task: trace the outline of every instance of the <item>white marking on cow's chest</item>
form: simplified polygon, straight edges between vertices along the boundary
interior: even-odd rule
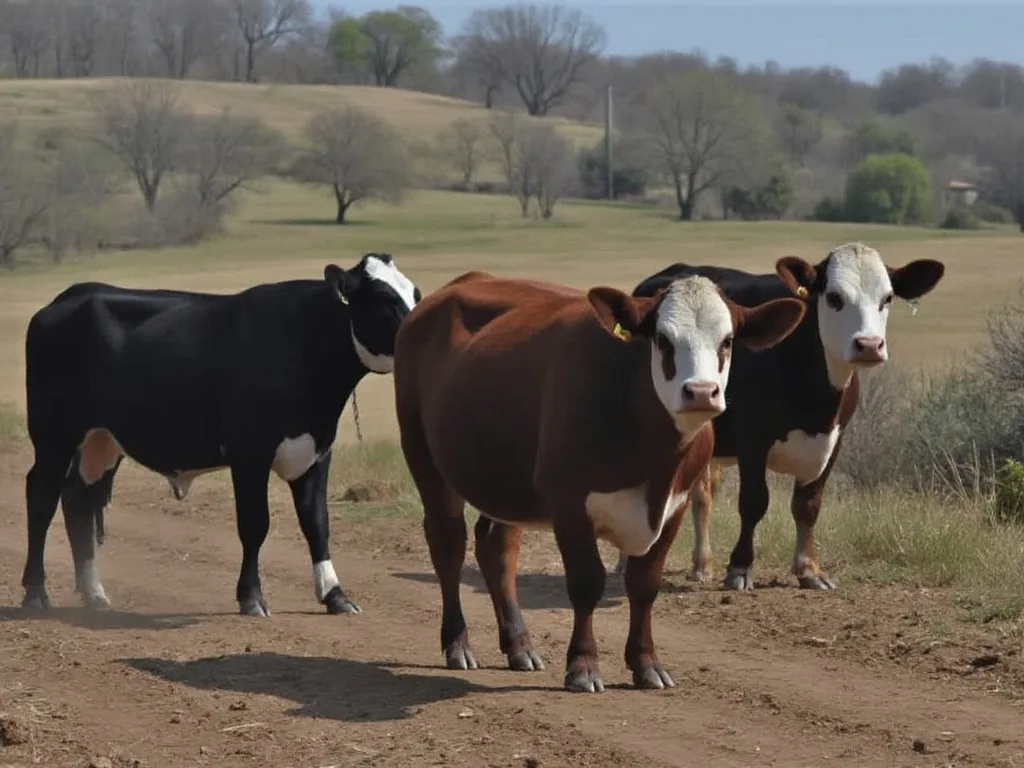
[[[290,482],[300,477],[321,458],[317,451],[314,439],[308,432],[294,438],[286,438],[278,445],[271,468],[283,480]]]
[[[811,435],[801,430],[791,430],[785,440],[775,442],[768,454],[767,461],[767,468],[777,473],[792,476],[800,485],[805,485],[820,477],[833,453],[840,435],[840,429],[837,425],[831,432]]]
[[[688,492],[669,493],[655,531],[651,528],[648,517],[647,483],[638,487],[609,493],[590,493],[586,499],[586,510],[593,523],[597,537],[607,541],[629,556],[639,557],[647,553],[659,537],[665,524],[687,500]]]
[[[373,373],[384,374],[392,373],[394,368],[394,360],[393,356],[372,353],[361,343],[355,335],[354,331],[351,331],[351,336],[357,356],[362,364]]]

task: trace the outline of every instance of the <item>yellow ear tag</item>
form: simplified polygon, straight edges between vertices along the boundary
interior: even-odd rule
[[[803,286],[799,286],[796,291],[796,295],[801,298],[807,298],[809,292],[807,288]]]
[[[632,336],[630,332],[626,330],[617,322],[613,329],[613,334],[622,339],[626,341],[630,340]]]

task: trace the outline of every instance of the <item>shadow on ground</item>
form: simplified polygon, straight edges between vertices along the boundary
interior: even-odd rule
[[[336,227],[341,231],[354,227],[359,227],[372,225],[377,223],[373,221],[359,219],[353,220],[346,220],[344,224],[338,224],[334,218],[286,218],[284,219],[266,219],[253,221],[254,223],[266,225],[292,226],[303,227],[315,227],[319,226],[328,227]]]
[[[355,722],[402,720],[414,715],[410,708],[458,698],[475,693],[499,693],[550,690],[548,685],[517,685],[495,688],[479,685],[458,677],[393,672],[376,663],[324,657],[298,657],[271,652],[230,655],[179,662],[153,658],[120,659],[120,663],[167,681],[205,690],[226,690],[244,694],[270,695],[294,701],[299,706],[287,711],[289,715]]]
[[[30,610],[20,607],[1,607],[0,612],[0,621],[22,622],[41,621],[56,621],[67,625],[98,630],[171,630],[185,628],[202,622],[213,617],[228,614],[150,613],[139,613],[115,610],[100,611],[87,609],[83,607],[52,607],[47,610]]]

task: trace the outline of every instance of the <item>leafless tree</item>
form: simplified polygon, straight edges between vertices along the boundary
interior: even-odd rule
[[[514,186],[514,150],[522,138],[524,127],[524,121],[519,113],[513,110],[501,110],[492,116],[489,123],[489,130],[500,150],[506,182],[510,193],[515,193]]]
[[[39,77],[44,57],[51,44],[53,28],[46,4],[35,0],[7,0],[0,7],[2,27],[7,36],[16,77]]]
[[[91,214],[114,190],[112,174],[88,148],[72,142],[61,141],[44,174],[44,192],[48,205],[39,225],[39,242],[48,250],[53,261],[60,262],[69,250],[83,251],[95,246],[98,237],[92,224]]]
[[[187,136],[182,143],[177,170],[186,175],[188,185],[192,188],[196,202],[202,207],[223,203],[233,192],[274,171],[284,155],[285,147],[283,138],[259,119],[232,115],[227,109],[216,116],[193,117],[187,127]]]
[[[980,151],[981,158],[986,164],[984,183],[986,195],[1011,211],[1020,228],[1024,233],[1024,117],[1008,114],[993,115],[984,134],[984,142]]]
[[[104,44],[114,62],[114,72],[121,76],[130,76],[139,74],[136,62],[137,50],[139,46],[140,23],[142,14],[137,0],[104,0],[103,12],[104,36]]]
[[[255,82],[257,57],[260,52],[271,48],[284,37],[300,31],[310,18],[311,12],[307,0],[233,0],[232,6],[234,22],[240,35],[245,57],[245,81]]]
[[[481,144],[484,136],[481,126],[477,123],[464,118],[457,119],[447,128],[441,130],[436,139],[437,147],[443,158],[462,174],[464,184],[469,185],[478,171],[482,152]]]
[[[103,20],[101,15],[102,9],[96,0],[61,0],[56,10],[61,20],[60,28],[63,34],[55,41],[59,50],[66,49],[67,59],[71,75],[75,77],[87,77],[92,74],[96,61],[96,56],[101,34],[101,27]]]
[[[178,103],[178,89],[161,82],[146,81],[134,81],[99,94],[94,105],[99,124],[101,142],[121,163],[136,181],[148,211],[154,211],[161,182],[180,162],[182,146],[190,116]]]
[[[541,217],[548,220],[553,214],[556,203],[564,196],[579,186],[579,175],[572,144],[551,125],[532,125],[525,133],[517,154],[515,175],[520,181],[516,187],[535,197]],[[524,216],[529,209],[520,200]]]
[[[777,121],[778,132],[787,153],[803,167],[810,152],[821,141],[823,134],[823,123],[821,115],[801,108],[794,104],[784,104]]]
[[[649,127],[655,161],[674,187],[681,220],[693,219],[697,201],[702,192],[717,185],[722,176],[744,160],[744,153],[751,151],[751,143],[758,135],[758,118],[764,119],[755,106],[737,86],[731,77],[710,72],[697,72],[669,79],[653,87],[647,100]]]
[[[150,12],[150,23],[154,44],[162,60],[167,77],[184,79],[200,58],[213,52],[222,38],[225,20],[223,7],[219,3],[208,0],[152,0]]]
[[[582,12],[557,5],[521,4],[473,11],[463,29],[464,51],[479,70],[483,80],[494,80],[498,75],[516,89],[530,115],[543,116],[563,100],[585,66],[596,59],[605,43],[604,30]]]
[[[17,250],[36,241],[40,224],[50,204],[50,200],[41,169],[27,154],[16,146],[17,131],[12,123],[0,127],[0,265],[10,268],[14,263],[14,255]]]
[[[337,224],[345,224],[347,212],[353,204],[370,199],[399,202],[411,182],[411,174],[400,138],[386,122],[353,107],[320,112],[308,122],[305,131],[307,145],[295,162],[291,173],[298,179],[309,183],[330,186],[335,195]]]

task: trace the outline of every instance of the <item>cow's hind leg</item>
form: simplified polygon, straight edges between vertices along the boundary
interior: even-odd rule
[[[553,512],[555,537],[563,560],[569,597],[574,613],[573,631],[566,657],[565,689],[575,692],[602,692],[605,686],[599,675],[597,645],[593,630],[593,613],[604,592],[606,577],[605,567],[601,559],[592,522],[585,512],[585,507],[581,504],[577,508],[569,506]]]
[[[661,587],[664,563],[680,527],[685,509],[680,509],[665,525],[658,539],[644,556],[629,558],[625,576],[625,583],[630,609],[630,618],[628,635],[625,647],[625,662],[632,672],[634,684],[641,689],[661,689],[675,686],[674,680],[662,667],[656,652],[652,632],[652,608]]]
[[[269,513],[267,490],[270,470],[268,464],[257,462],[248,462],[244,464],[231,464],[231,472],[236,508],[236,521],[238,533],[242,546],[242,563],[236,589],[236,596],[241,614],[253,616],[269,616],[270,612],[262,592],[259,570],[259,553],[269,531]]]
[[[304,474],[289,483],[300,526],[308,545],[312,562],[315,597],[319,603],[326,606],[327,614],[348,614],[361,612],[359,606],[349,598],[341,588],[330,554],[329,541],[329,518],[326,495],[331,455],[329,450],[319,462],[314,463]]]
[[[60,498],[61,487],[73,455],[73,449],[65,455],[57,453],[45,454],[37,450],[35,462],[26,476],[26,494],[28,541],[27,555],[23,573],[22,585],[25,591],[21,606],[32,609],[49,609],[50,603],[45,584],[44,554],[47,535]]]
[[[523,528],[494,521],[481,514],[475,526],[475,555],[492,600],[498,627],[500,649],[507,656],[509,669],[523,671],[544,670],[544,663],[534,649],[520,609],[516,586],[516,573]]]
[[[460,595],[461,570],[464,564],[467,539],[467,531],[464,514],[465,502],[446,483],[434,465],[425,438],[413,419],[399,412],[402,450],[421,499],[424,512],[423,527],[435,573],[440,583],[442,598],[441,646],[448,669],[476,669],[478,665],[470,644],[468,629],[462,609]]]
[[[114,478],[120,463],[120,458],[111,469],[105,470],[101,478],[92,484],[87,483],[79,470],[81,457],[77,456],[61,491],[61,496],[65,526],[72,552],[75,569],[75,589],[81,596],[84,604],[89,608],[104,609],[109,607],[110,603],[100,579],[96,562],[97,530],[96,526],[98,519],[111,497]]]
[[[690,578],[701,583],[712,580],[713,559],[710,540],[709,527],[710,514],[713,504],[713,496],[717,489],[715,480],[720,480],[720,470],[710,463],[696,480],[691,489],[692,510],[694,537],[692,555],[692,567]]]
[[[764,459],[760,458],[756,460],[740,458],[739,465],[740,482],[739,499],[739,510],[741,521],[741,527],[739,535],[730,557],[724,584],[727,590],[750,590],[754,588],[751,572],[754,556],[754,536],[756,528],[766,512],[770,500]]]

